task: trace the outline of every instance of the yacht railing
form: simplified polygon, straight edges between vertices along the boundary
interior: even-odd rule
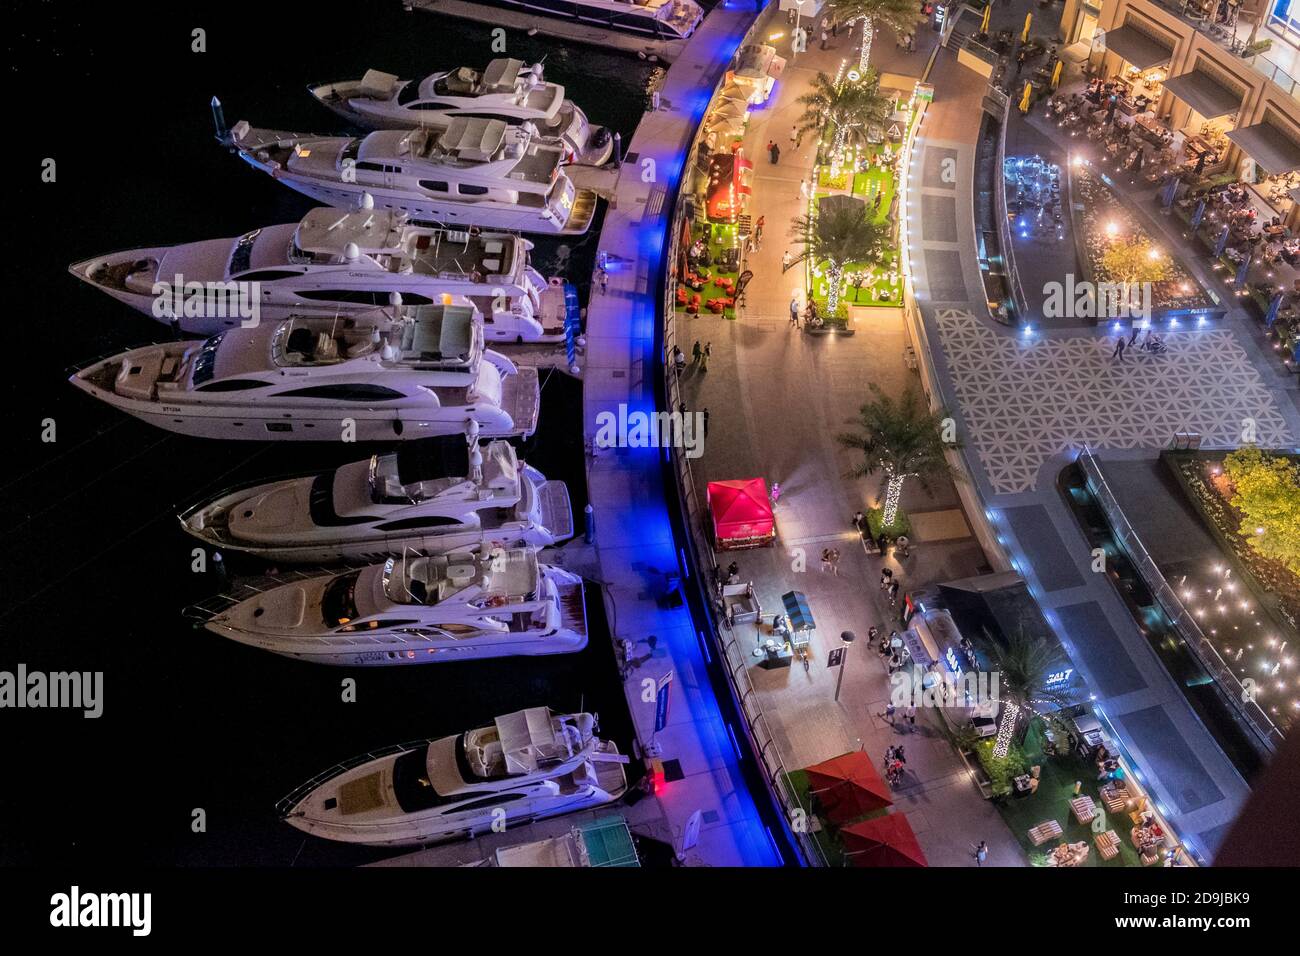
[[[1284,739],[1282,733],[1218,652],[1153,560],[1109,487],[1091,450],[1085,444],[1076,459],[1087,479],[1088,487],[1104,512],[1113,533],[1177,631],[1200,664],[1216,681],[1239,716],[1269,752],[1275,752]]]
[[[320,772],[293,790],[274,805],[277,817],[284,818],[293,807],[312,791],[327,781],[368,762],[385,757],[404,753],[433,743],[436,738],[422,738],[380,748],[338,763],[326,770]]]

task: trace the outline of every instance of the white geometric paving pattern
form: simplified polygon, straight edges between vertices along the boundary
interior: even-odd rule
[[[938,328],[967,429],[995,493],[1004,494],[1033,490],[1042,464],[1068,446],[1085,442],[1095,448],[1167,447],[1176,431],[1198,431],[1207,445],[1240,444],[1245,420],[1253,420],[1258,443],[1266,447],[1289,444],[1288,427],[1261,379],[1232,333],[1221,329],[1168,334],[1166,354],[1127,353],[1123,363],[1111,360],[1115,340],[1102,337],[1023,338],[997,334],[968,311],[949,309],[937,311]]]

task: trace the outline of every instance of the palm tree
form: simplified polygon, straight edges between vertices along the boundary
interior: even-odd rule
[[[888,26],[900,37],[911,33],[921,17],[918,3],[913,0],[836,0],[835,9],[839,22],[848,22],[856,19],[862,21],[862,41],[859,60],[859,71],[867,68],[874,27],[878,25]]]
[[[867,135],[871,126],[884,124],[893,109],[892,100],[880,93],[878,77],[875,70],[868,68],[857,81],[843,79],[838,83],[827,74],[819,72],[813,81],[811,90],[797,100],[806,108],[799,118],[799,130],[804,133],[819,129],[823,123],[834,131],[833,150],[833,175],[837,170],[840,159],[846,146],[867,146]]]
[[[890,228],[888,224],[874,222],[874,212],[862,201],[850,201],[811,215],[798,216],[792,223],[792,241],[803,248],[791,264],[809,260],[827,263],[828,285],[827,309],[830,315],[835,315],[839,304],[845,266],[852,262],[875,262],[879,260],[889,238]]]
[[[944,434],[952,424],[942,410],[931,411],[915,388],[910,385],[898,401],[887,395],[874,382],[870,387],[874,397],[860,407],[858,418],[848,420],[861,431],[841,434],[838,439],[842,445],[862,452],[864,461],[851,472],[852,477],[863,477],[882,470],[887,480],[883,520],[884,527],[892,526],[897,517],[902,486],[907,478],[915,477],[927,491],[930,478],[939,476],[958,477],[945,456],[946,449],[960,447],[959,441],[945,441]]]
[[[993,755],[998,758],[1005,757],[1013,739],[1022,739],[1032,716],[1039,715],[1043,704],[1061,705],[1062,699],[1049,687],[1051,676],[1067,669],[1070,665],[1058,645],[1045,639],[1031,636],[1023,624],[1003,642],[992,641],[986,630],[984,644],[998,675],[999,695],[1003,708]]]

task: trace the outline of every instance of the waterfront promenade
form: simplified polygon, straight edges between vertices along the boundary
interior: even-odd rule
[[[843,59],[857,60],[857,42],[841,32],[824,51],[814,42],[806,52],[791,55],[788,24],[782,19],[768,33],[786,33],[773,43],[788,61],[770,102],[753,112],[744,140],[744,153],[754,161],[750,217],[767,221],[762,244],[745,263],[755,274],[736,320],[705,314],[678,317],[677,337],[687,349],[695,339],[713,344],[707,373],[688,367],[682,389],[692,410],[710,409],[710,426],[704,457],[692,463],[696,489],[702,500],[707,481],[758,476],[781,483],[777,547],[723,555],[722,564],[736,559],[743,580],[752,580],[769,621],[783,592],[796,588],[806,593],[817,623],[810,667],[767,671],[751,666],[750,675],[787,769],[794,770],[861,747],[877,762],[888,745],[904,745],[909,770],[895,794],[896,810],[906,813],[931,866],[975,866],[971,851],[980,839],[989,843],[988,865],[1024,865],[1024,855],[994,807],[984,800],[931,713],[920,713],[914,730],[894,729],[881,715],[890,692],[886,667],[864,639],[872,623],[889,629],[889,604],[877,587],[883,559],[864,551],[850,528],[853,512],[877,503],[877,481],[845,478],[853,457],[834,438],[868,395],[869,382],[895,395],[918,380],[905,361],[905,335],[901,309],[860,309],[853,338],[816,337],[789,327],[789,298],[802,287],[799,271],[781,272],[790,222],[803,208],[799,180],[810,180],[815,156],[811,135],[795,150],[789,132],[804,108],[796,102],[820,70],[835,75]],[[985,560],[960,509],[954,485],[940,481],[927,493],[914,481],[905,486],[903,503],[914,521],[916,548],[902,563],[886,559],[906,589],[978,573]],[[934,33],[918,32],[918,51],[905,55],[883,29],[874,39],[871,63],[882,71],[919,76],[936,39]],[[826,667],[827,653],[846,628],[860,637],[849,655],[840,701],[833,700],[837,671]],[[838,576],[820,571],[819,554],[826,546],[841,550]],[[753,624],[737,625],[744,645],[758,642]],[[782,147],[778,165],[771,164],[764,148],[770,139]],[[935,101],[957,93],[939,87]],[[794,565],[801,553],[807,562],[803,571]]]

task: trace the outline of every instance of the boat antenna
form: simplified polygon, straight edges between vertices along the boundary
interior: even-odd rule
[[[214,95],[210,102],[215,131],[216,139],[224,145],[230,145],[231,137],[225,120],[223,107],[218,97]]]

